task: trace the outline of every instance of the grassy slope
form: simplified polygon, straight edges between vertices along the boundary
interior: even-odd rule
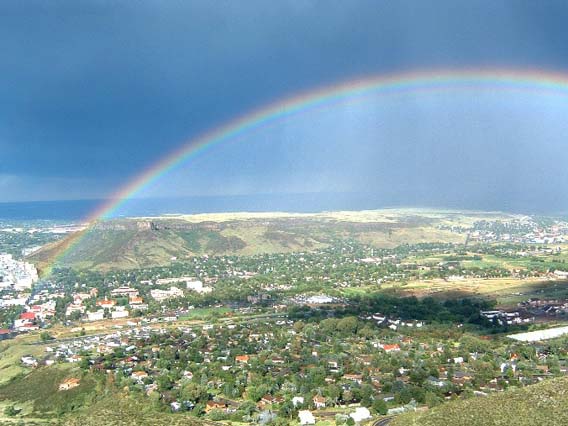
[[[77,415],[70,416],[61,423],[65,426],[98,426],[102,425],[109,426],[175,426],[195,426],[204,424],[198,420],[184,414],[173,414],[156,411],[151,404],[147,404],[128,397],[115,395],[100,401],[88,409]]]
[[[441,405],[428,412],[421,414],[410,413],[398,417],[392,422],[392,426],[507,426],[512,425],[519,426],[564,425],[568,424],[568,377],[547,381],[520,389],[516,389],[488,396],[456,401]]]
[[[82,375],[75,366],[59,365],[55,367],[45,367],[36,369],[26,375],[19,376],[0,387],[0,424],[21,424],[30,425],[43,424],[72,426],[127,425],[154,425],[158,426],[197,425],[202,424],[186,415],[175,415],[160,411],[153,405],[119,394],[103,385],[92,375]],[[67,391],[59,391],[58,386],[65,379],[71,377],[81,377],[80,386]],[[22,410],[20,415],[10,418],[3,416],[3,409],[11,404]]]
[[[36,356],[40,356],[44,351],[43,347],[30,345],[18,344],[14,344],[14,341],[8,341],[0,343],[0,386],[15,376],[25,373],[28,369],[23,367],[20,361],[21,357],[28,355]]]
[[[49,417],[63,413],[78,410],[86,406],[97,398],[97,384],[94,378],[88,376],[82,377],[80,371],[68,365],[63,366],[38,368],[26,375],[17,377],[0,387],[0,401],[5,403],[28,404],[32,405],[32,415],[39,417]],[[81,377],[80,386],[67,391],[58,391],[59,384],[64,380],[72,377]]]
[[[63,264],[81,268],[120,269],[167,265],[173,257],[180,259],[188,256],[205,254],[214,255],[232,254],[245,255],[311,250],[327,246],[333,239],[342,238],[353,239],[379,247],[394,247],[404,243],[433,242],[463,242],[464,236],[436,229],[436,225],[467,223],[485,216],[477,213],[471,214],[414,210],[381,210],[383,211],[339,212],[307,215],[281,214],[263,214],[202,215],[155,219],[161,224],[186,222],[196,225],[193,230],[168,229],[150,230],[95,230],[84,235],[61,260]],[[65,240],[48,246],[29,258],[41,268],[50,262],[67,244]]]

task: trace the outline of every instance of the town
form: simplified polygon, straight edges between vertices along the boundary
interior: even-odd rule
[[[195,256],[188,261],[172,260],[171,266],[105,271],[56,268],[48,277],[40,278],[35,267],[22,255],[0,254],[0,339],[15,343],[23,339],[35,343],[16,360],[23,371],[61,371],[57,393],[87,392],[94,383],[156,403],[159,409],[178,415],[187,414],[223,424],[230,422],[273,424],[359,424],[385,416],[431,409],[448,400],[486,396],[568,374],[567,331],[559,326],[568,314],[568,292],[563,285],[568,277],[565,246],[566,224],[555,221],[545,228],[540,222],[526,219],[508,224],[475,223],[470,227],[451,230],[468,236],[466,243],[428,243],[406,244],[391,248],[378,248],[349,239],[309,251],[252,255]],[[446,296],[457,291],[461,297]]]

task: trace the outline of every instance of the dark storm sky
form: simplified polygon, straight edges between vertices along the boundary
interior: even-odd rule
[[[505,68],[568,71],[568,44],[566,40],[568,1],[306,1],[4,1],[0,2],[0,201],[105,198],[188,139],[252,109],[305,90],[366,75],[430,69]],[[533,193],[558,191],[568,180],[564,142],[568,136],[568,106],[565,95],[490,93],[476,99],[459,91],[441,96],[408,94],[393,100],[370,99],[350,107],[339,105],[336,109],[311,113],[251,136],[251,140],[211,151],[208,156],[178,169],[144,192],[141,196],[354,191],[407,191],[411,200],[417,190],[424,196],[445,186],[446,198],[461,197],[466,190],[478,197],[519,197],[527,189]]]

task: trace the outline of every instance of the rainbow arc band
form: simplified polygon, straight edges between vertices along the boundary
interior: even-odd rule
[[[496,90],[519,90],[533,92],[549,92],[568,96],[568,74],[540,70],[484,69],[482,70],[444,70],[422,71],[365,77],[309,91],[277,101],[246,114],[182,144],[180,148],[172,152],[138,175],[90,214],[84,221],[89,224],[110,217],[116,210],[146,187],[179,166],[205,153],[215,146],[233,141],[257,129],[267,126],[276,121],[322,107],[373,94],[395,95],[406,92],[425,92],[440,91],[455,88],[490,88]],[[79,242],[87,231],[83,231],[71,235],[52,256],[47,269],[49,270]]]

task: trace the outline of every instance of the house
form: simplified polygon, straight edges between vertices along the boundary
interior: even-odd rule
[[[316,422],[315,418],[311,411],[307,410],[301,410],[298,412],[298,416],[300,424],[301,425],[314,425]]]
[[[295,408],[304,404],[304,397],[298,396],[296,396],[292,398],[292,403]]]
[[[269,405],[272,404],[274,402],[274,398],[269,394],[267,394],[263,396],[260,401],[263,404]]]
[[[213,410],[226,410],[227,406],[224,402],[215,401],[209,400],[211,401],[207,401],[205,408],[205,412],[208,413]]]
[[[279,356],[273,356],[271,360],[272,360],[272,363],[277,364],[283,364],[285,363],[285,359]]]
[[[90,321],[99,321],[104,319],[104,310],[99,310],[95,312],[87,312],[87,320]]]
[[[111,312],[111,318],[114,319],[125,318],[129,316],[129,311],[123,308],[122,309],[118,309],[115,311]]]
[[[135,296],[131,296],[129,299],[129,304],[132,305],[138,305],[143,304],[143,298],[141,297]]]
[[[323,396],[319,395],[315,395],[312,400],[315,407],[317,409],[325,408],[326,406],[326,400]]]
[[[429,376],[426,381],[429,384],[436,387],[443,387],[448,383],[445,381],[432,376]]]
[[[22,356],[20,360],[25,366],[29,366],[34,367],[38,365],[38,363],[36,359],[34,357],[30,356]]]
[[[456,371],[451,379],[451,382],[456,385],[462,386],[466,383],[469,382],[473,379],[473,375],[469,373],[461,371]]]
[[[66,312],[66,316],[71,316],[73,313],[78,312],[81,314],[84,314],[86,307],[80,304],[71,304],[67,307]]]
[[[349,415],[356,423],[360,423],[362,421],[370,419],[371,417],[370,411],[365,407],[357,407],[355,412],[349,414]]]
[[[113,308],[116,304],[116,301],[107,299],[106,298],[103,300],[98,301],[97,300],[96,305],[104,309],[109,309]]]
[[[36,318],[36,314],[32,312],[25,312],[21,314],[20,315],[19,319],[21,320],[34,321]]]
[[[537,365],[536,367],[541,373],[548,374],[549,372],[549,367],[546,365]]]
[[[59,386],[59,390],[62,391],[66,391],[72,389],[80,385],[80,379],[76,378],[69,378],[62,382]]]
[[[125,296],[134,297],[138,296],[138,290],[134,288],[132,288],[128,286],[122,286],[118,288],[111,291],[111,295],[114,297],[121,296]]]
[[[168,299],[175,298],[183,297],[183,291],[176,287],[171,286],[169,290],[154,289],[150,291],[151,296],[157,301],[160,302]]]
[[[8,339],[12,337],[11,331],[8,329],[0,329],[0,341],[3,340]]]
[[[343,377],[344,380],[349,380],[358,383],[358,384],[362,384],[363,380],[363,376],[360,374],[344,374]]]
[[[400,346],[397,344],[383,344],[382,347],[383,350],[388,353],[391,352],[395,352],[400,351]]]
[[[133,373],[132,371],[131,377],[135,380],[139,382],[140,382],[144,381],[142,380],[148,377],[148,373],[144,371],[134,371]]]
[[[249,364],[248,363],[250,359],[250,356],[248,355],[238,355],[235,357],[235,361],[239,363],[245,364]]]

